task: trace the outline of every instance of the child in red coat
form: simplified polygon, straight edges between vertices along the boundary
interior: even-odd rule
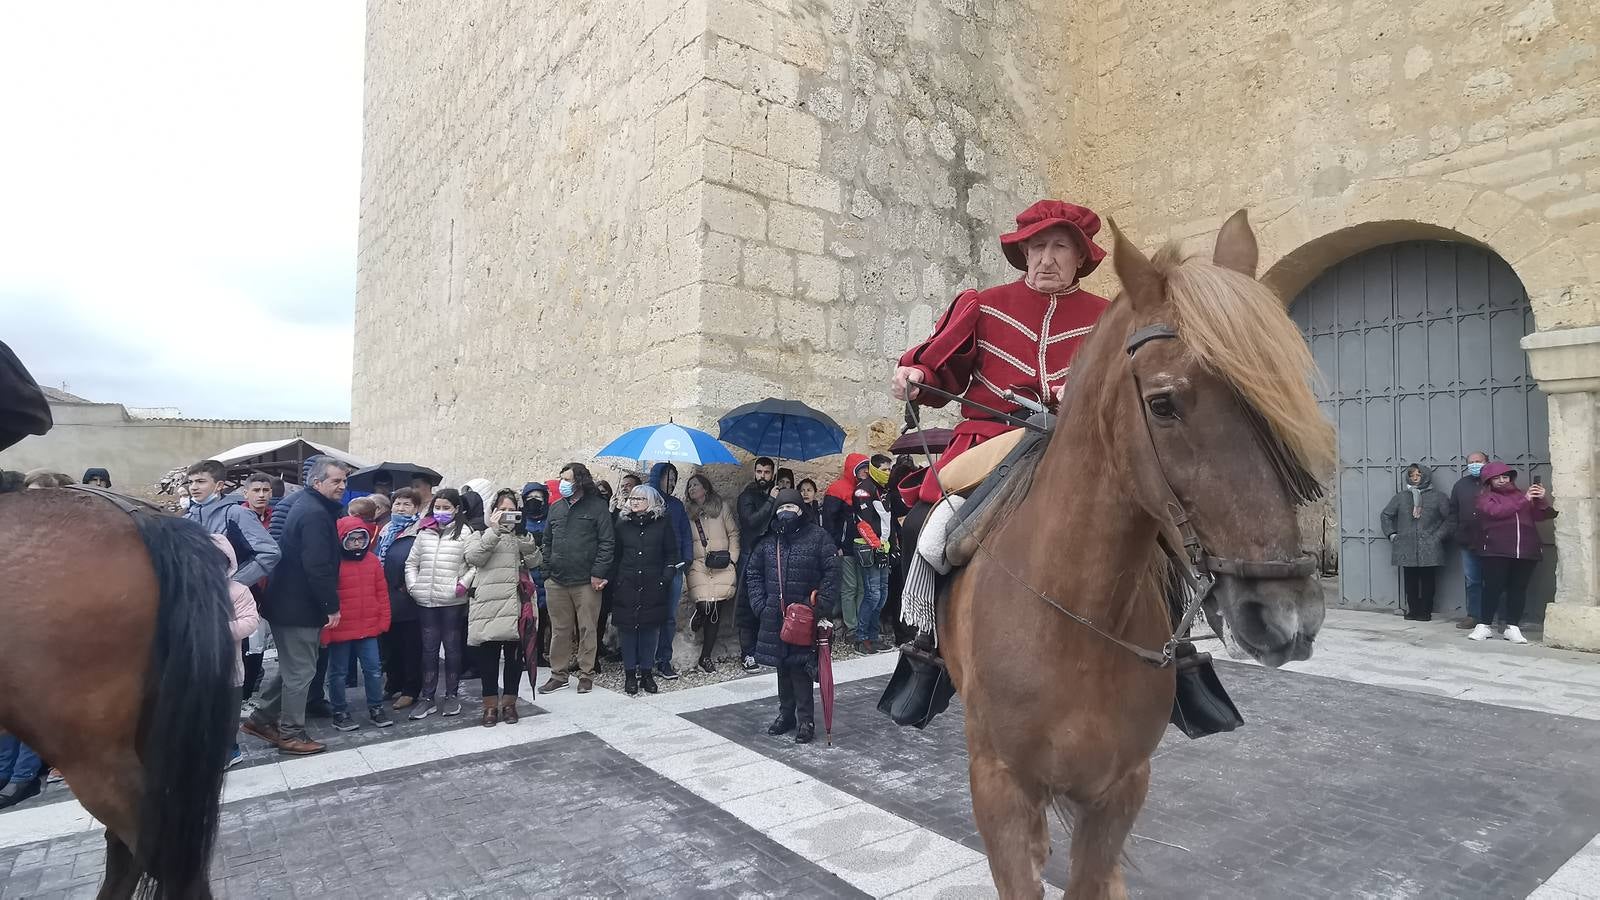
[[[382,677],[377,638],[389,629],[391,612],[387,588],[381,563],[369,550],[372,540],[372,526],[360,517],[348,515],[338,520],[337,529],[342,551],[338,583],[339,609],[336,623],[323,629],[320,642],[328,648],[328,673],[327,694],[334,711],[333,724],[339,731],[351,731],[359,727],[347,712],[346,679],[353,655],[359,661],[363,676],[369,718],[373,725],[382,728],[394,724],[383,708]]]

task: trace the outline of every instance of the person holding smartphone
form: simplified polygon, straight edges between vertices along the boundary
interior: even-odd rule
[[[468,606],[467,637],[468,651],[476,656],[476,668],[482,684],[482,726],[491,727],[500,722],[516,724],[519,718],[515,700],[524,668],[519,631],[521,604],[519,585],[522,572],[535,569],[544,561],[537,537],[519,533],[522,516],[517,490],[501,489],[495,496],[486,522],[487,528],[469,538],[464,556],[468,565],[478,568]]]
[[[1537,563],[1542,557],[1542,542],[1534,523],[1556,516],[1545,488],[1536,475],[1534,484],[1522,491],[1516,484],[1516,473],[1504,462],[1490,462],[1480,472],[1484,487],[1477,500],[1481,544],[1478,550],[1483,574],[1483,616],[1468,637],[1477,642],[1494,636],[1490,624],[1502,606],[1505,626],[1502,636],[1514,644],[1527,644],[1520,630],[1520,621],[1524,613],[1527,587]]]

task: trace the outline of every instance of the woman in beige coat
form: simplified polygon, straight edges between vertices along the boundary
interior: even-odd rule
[[[485,530],[474,534],[465,546],[465,561],[476,569],[468,610],[467,641],[482,682],[483,707],[482,726],[489,727],[501,721],[514,725],[518,720],[516,698],[524,665],[519,637],[519,616],[522,604],[518,582],[523,571],[537,568],[542,562],[542,553],[536,536],[518,535],[519,497],[515,490],[504,489],[496,493]]]
[[[690,520],[694,559],[687,573],[687,592],[697,607],[690,627],[702,629],[702,644],[698,667],[707,674],[716,670],[711,658],[719,630],[721,602],[732,598],[736,592],[740,537],[736,511],[718,494],[708,478],[697,473],[688,480],[686,490],[686,510]]]

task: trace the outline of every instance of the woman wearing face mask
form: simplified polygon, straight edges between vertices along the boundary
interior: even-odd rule
[[[817,674],[817,655],[811,634],[794,644],[784,642],[782,631],[785,607],[796,603],[810,605],[815,596],[814,620],[822,629],[827,627],[826,619],[837,611],[839,587],[839,557],[835,543],[823,529],[804,520],[797,490],[780,492],[768,534],[757,543],[745,568],[744,583],[751,607],[759,623],[754,655],[759,664],[777,667],[779,711],[767,734],[779,735],[796,730],[795,743],[809,743],[814,736],[812,683]]]
[[[737,516],[730,505],[721,498],[705,475],[697,473],[688,478],[686,511],[691,524],[693,561],[687,572],[687,590],[696,607],[692,628],[700,630],[702,639],[698,668],[707,673],[715,672],[712,656],[718,635],[723,601],[734,597],[737,586],[737,567],[739,559],[740,534]]]
[[[536,538],[516,534],[518,524],[510,514],[519,513],[517,491],[505,488],[496,494],[484,530],[469,538],[464,560],[477,569],[468,609],[467,642],[471,652],[476,653],[483,698],[482,726],[491,727],[501,720],[514,725],[518,720],[516,697],[524,665],[520,650],[519,627],[521,600],[518,592],[521,572],[538,567],[543,558]]]
[[[653,672],[660,627],[667,621],[668,587],[680,568],[682,562],[675,533],[666,515],[665,502],[660,493],[646,485],[633,488],[628,502],[629,512],[617,523],[615,531],[617,563],[616,596],[613,618],[622,648],[626,694],[637,695],[640,689],[652,694],[658,691]]]
[[[422,673],[422,650],[419,607],[406,588],[407,563],[419,529],[421,495],[414,489],[406,486],[393,494],[391,520],[380,534],[376,552],[383,565],[391,612],[391,626],[380,640],[387,683],[386,694],[394,698],[393,709],[397,711],[409,709],[421,693]]]
[[[1431,622],[1437,572],[1445,557],[1445,542],[1454,529],[1448,500],[1438,491],[1433,489],[1431,469],[1415,463],[1406,468],[1404,484],[1381,513],[1380,526],[1391,542],[1392,564],[1402,569],[1406,599],[1406,620]]]
[[[522,489],[523,518],[519,528],[520,533],[533,537],[537,541],[541,541],[546,526],[549,509],[549,489],[545,484],[537,482],[527,482]],[[537,644],[538,650],[537,667],[549,667],[547,655],[550,641],[549,620],[546,614],[546,594],[544,569],[542,565],[529,571],[534,584],[537,613]]]
[[[1542,553],[1542,542],[1534,523],[1556,516],[1543,485],[1536,482],[1525,491],[1516,486],[1516,472],[1503,462],[1490,462],[1480,471],[1484,489],[1476,500],[1481,538],[1479,553],[1483,577],[1482,617],[1468,637],[1478,642],[1494,635],[1490,624],[1503,606],[1505,626],[1502,636],[1512,643],[1527,644],[1519,626],[1524,610],[1527,586]]]
[[[460,650],[465,629],[467,596],[465,550],[473,533],[461,517],[464,510],[461,494],[454,489],[445,488],[434,495],[431,515],[419,524],[417,536],[407,559],[406,580],[408,591],[419,607],[422,643],[422,692],[410,717],[420,721],[437,710],[447,717],[461,713],[458,691],[463,664]],[[444,651],[445,694],[437,707],[434,701],[439,673],[439,657],[441,646]]]

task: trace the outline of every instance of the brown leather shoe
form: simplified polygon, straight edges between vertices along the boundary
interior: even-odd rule
[[[568,686],[568,680],[564,677],[558,678],[553,675],[543,684],[538,688],[539,693],[547,694],[564,688]]]
[[[299,756],[311,755],[322,752],[326,749],[326,745],[312,740],[303,732],[284,736],[278,743],[279,754]]]
[[[499,705],[496,697],[487,697],[483,699],[483,706],[481,724],[484,727],[492,727],[497,724],[499,715]]]
[[[590,692],[593,687],[593,678],[586,676],[580,676],[578,680],[577,693],[581,694]]]
[[[280,744],[281,738],[277,725],[252,715],[239,726],[242,732],[258,738],[272,744]]]
[[[510,725],[514,725],[518,723],[519,719],[516,703],[516,695],[502,695],[500,707],[500,718],[503,723]]]
[[[409,695],[400,695],[394,702],[392,706],[393,710],[402,710],[411,707],[415,702],[415,698]]]

